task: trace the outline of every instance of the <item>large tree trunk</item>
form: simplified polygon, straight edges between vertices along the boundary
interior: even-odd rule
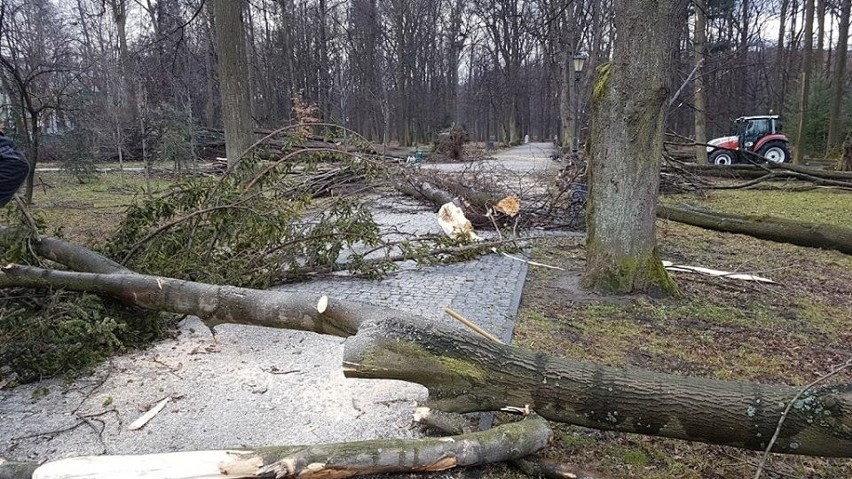
[[[245,0],[214,0],[214,10],[219,68],[220,92],[222,111],[226,140],[226,152],[229,168],[233,168],[253,142],[253,122],[251,114],[251,101],[248,63],[246,55],[245,34],[242,14]]]
[[[617,0],[615,4],[616,41],[613,61],[602,69],[593,93],[591,144],[589,166],[589,196],[587,206],[587,259],[584,282],[593,289],[616,293],[640,291],[660,294],[675,291],[675,286],[661,265],[656,248],[655,218],[666,113],[665,104],[669,91],[667,85],[677,29],[672,28],[686,4],[683,0],[649,1]],[[644,35],[629,35],[640,30]]]
[[[345,344],[343,372],[350,377],[398,379],[419,383],[429,388],[431,407],[450,412],[491,411],[508,406],[530,408],[546,419],[596,428],[663,436],[754,449],[764,449],[784,408],[798,392],[797,388],[690,378],[633,369],[627,370],[545,356],[518,348],[491,343],[470,332],[433,324],[413,314],[351,301],[321,299],[318,295],[264,291],[213,285],[138,274],[115,273],[99,274],[47,270],[31,267],[10,265],[0,270],[0,287],[47,287],[106,294],[140,307],[200,316],[209,326],[228,322],[302,330],[349,337]],[[836,385],[807,390],[787,418],[773,450],[777,452],[832,456],[852,455],[852,385]]]
[[[706,5],[704,0],[694,0],[695,14],[694,51],[696,72],[694,82],[694,118],[696,151],[696,161],[700,164],[706,164],[708,160],[707,150],[703,144],[707,143],[706,124],[707,117],[704,84],[703,69],[705,42],[706,16]]]
[[[826,224],[799,222],[770,216],[747,216],[700,210],[676,208],[667,206],[660,206],[657,213],[660,217],[683,223],[719,231],[749,235],[757,238],[809,247],[832,249],[848,254],[852,254],[852,229]]]
[[[438,324],[412,323],[404,319],[391,317],[382,321],[363,323],[357,335],[347,341],[344,353],[344,373],[347,377],[396,379],[420,383],[429,389],[428,406],[447,412],[489,411],[507,407],[528,408],[550,420],[601,429],[672,437],[760,450],[765,448],[776,427],[781,412],[798,392],[797,388],[692,378],[633,369],[622,369],[546,356],[521,349],[489,342],[477,335]],[[846,456],[852,454],[852,438],[848,434],[852,421],[852,385],[818,387],[809,391],[786,420],[773,450],[777,452]]]
[[[11,479],[69,479],[177,477],[206,479],[218,477],[332,479],[369,474],[400,472],[430,472],[441,471],[460,466],[473,466],[514,460],[533,453],[547,446],[552,433],[546,422],[537,416],[528,419],[503,425],[490,430],[440,438],[359,441],[346,443],[294,446],[278,446],[247,450],[224,450],[194,451],[128,456],[97,456],[70,458],[47,463],[31,472],[30,464],[11,464],[7,467],[0,461],[0,477]]]

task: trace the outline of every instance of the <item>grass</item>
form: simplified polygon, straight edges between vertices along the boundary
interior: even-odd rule
[[[148,345],[152,342],[170,335],[174,320],[174,316],[142,311],[91,295],[58,291],[8,288],[0,292],[0,383],[11,385],[56,376],[72,377],[84,372],[112,355]],[[93,181],[81,183],[72,176],[61,172],[39,172],[30,212],[40,221],[43,234],[60,236],[70,241],[92,247],[102,246],[117,226],[127,208],[143,190],[147,183],[142,175],[110,173],[100,175]],[[24,251],[14,241],[0,246],[0,257],[5,263],[27,261]],[[163,189],[169,182],[165,180],[151,179],[151,189]],[[13,211],[15,207],[10,205],[7,211]]]
[[[675,279],[683,294],[681,298],[655,300],[642,297],[602,298],[594,301],[565,285],[560,273],[550,269],[531,268],[524,291],[513,343],[552,355],[619,366],[631,366],[671,373],[720,379],[803,385],[852,356],[852,257],[840,253],[769,242],[745,236],[714,232],[671,222],[658,221],[659,247],[664,258],[680,263],[719,269],[757,273],[779,282],[776,286],[675,273]],[[712,478],[753,476],[760,454],[727,447],[556,425],[556,441],[546,454],[550,458],[599,471],[604,478]],[[852,227],[852,194],[827,190],[805,192],[746,191],[714,191],[703,199],[683,195],[663,201],[700,203],[703,207],[732,213],[776,216]],[[852,460],[773,456],[764,477],[797,477],[847,479],[852,477]],[[582,271],[583,240],[558,237],[536,245],[533,259],[577,273]],[[836,381],[852,382],[849,372]]]
[[[111,172],[99,174],[96,180],[86,183],[81,183],[71,176],[62,172],[44,172],[39,174],[33,196],[33,213],[40,216],[46,221],[48,233],[60,232],[68,240],[91,246],[101,241],[113,231],[123,216],[126,209],[137,196],[143,196],[148,184],[143,175],[126,173]],[[155,192],[164,190],[171,181],[160,178],[151,178],[151,189]]]
[[[778,216],[798,221],[829,224],[837,226],[852,227],[852,192],[823,189],[817,189],[809,191],[795,192],[776,190],[712,190],[701,200],[702,206],[715,210],[743,215],[770,216]],[[687,195],[674,195],[665,199],[665,203],[694,202],[694,197]]]

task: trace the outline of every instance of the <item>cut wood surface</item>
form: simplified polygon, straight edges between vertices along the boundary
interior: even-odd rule
[[[762,239],[810,247],[836,250],[848,254],[852,254],[852,229],[833,225],[795,221],[771,216],[747,216],[690,208],[667,206],[660,205],[657,212],[658,217],[717,231],[743,234]]]

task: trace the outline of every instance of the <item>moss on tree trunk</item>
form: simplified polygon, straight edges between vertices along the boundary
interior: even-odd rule
[[[655,219],[664,128],[666,114],[664,106],[669,93],[667,85],[674,41],[671,26],[687,3],[680,0],[659,1],[615,1],[616,41],[613,62],[599,69],[600,77],[593,90],[592,118],[589,157],[589,197],[587,205],[587,260],[584,282],[589,288],[608,293],[646,292],[657,296],[677,292],[674,283],[662,267],[656,247]],[[629,31],[643,31],[643,35],[630,35]]]

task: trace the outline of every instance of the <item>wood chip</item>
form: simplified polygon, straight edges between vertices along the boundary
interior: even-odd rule
[[[142,428],[146,424],[161,411],[172,398],[173,397],[169,396],[160,401],[152,408],[128,426],[128,430],[137,430]]]

